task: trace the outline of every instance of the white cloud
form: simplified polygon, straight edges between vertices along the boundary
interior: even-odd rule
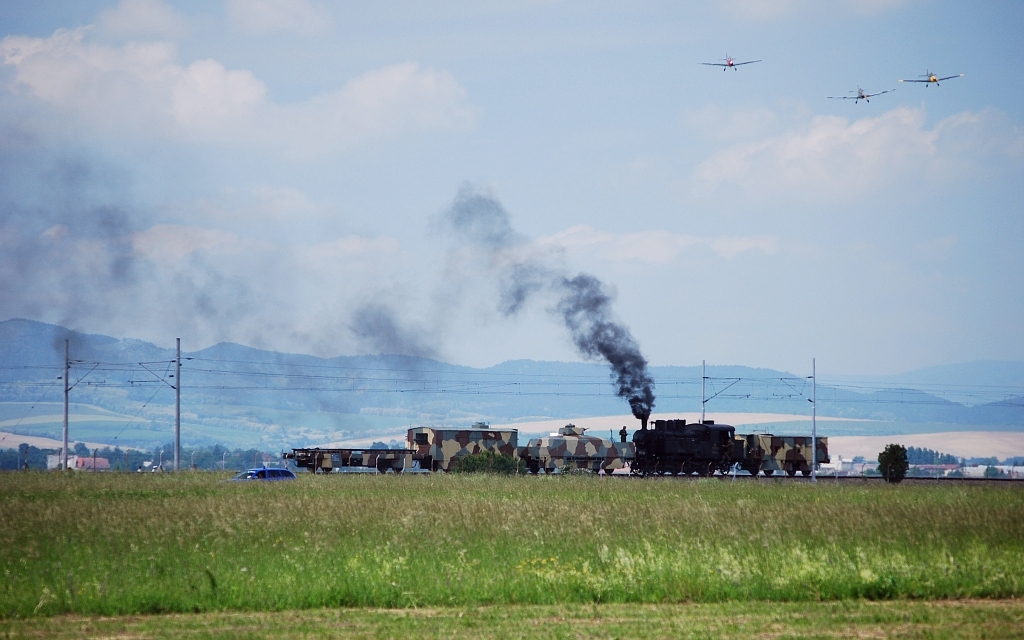
[[[228,69],[215,59],[198,60],[185,67],[176,62],[176,46],[165,42],[129,43],[119,47],[89,41],[89,27],[72,30],[59,30],[47,39],[12,35],[0,41],[0,60],[14,70],[14,88],[60,112],[60,124],[97,134],[134,137],[144,140],[156,137],[194,143],[217,142],[246,146],[257,144],[277,146],[292,157],[332,152],[361,141],[410,133],[466,129],[474,123],[474,109],[468,104],[466,92],[449,73],[408,62],[366,72],[335,91],[293,104],[281,105],[268,100],[266,85],[249,71]]]
[[[102,31],[111,35],[124,36],[153,35],[169,37],[177,37],[187,31],[187,21],[171,7],[160,0],[122,0],[117,7],[105,11],[100,14],[97,24]]]
[[[342,258],[346,258],[368,254],[396,254],[399,250],[398,241],[394,238],[384,236],[375,238],[368,238],[356,235],[347,235],[328,242],[317,244],[302,252],[305,257],[318,263],[330,262]]]
[[[226,7],[228,18],[237,27],[248,34],[261,35],[277,32],[288,32],[304,36],[317,36],[328,32],[333,25],[327,7],[321,4],[313,4],[305,0],[227,0]]]
[[[223,230],[173,225],[156,225],[148,229],[134,233],[131,238],[132,247],[137,255],[163,265],[172,265],[198,250],[220,255],[233,256],[258,250],[268,251],[273,248],[269,244],[246,239],[240,239],[237,235]]]
[[[770,20],[793,14],[804,16],[810,13],[831,13],[872,15],[900,8],[913,3],[916,0],[835,0],[823,3],[816,0],[724,0],[720,3],[727,12],[736,17],[751,20]]]
[[[702,109],[684,111],[681,118],[682,124],[694,134],[707,139],[732,141],[750,138],[768,131],[776,130],[781,116],[778,112],[767,107],[728,107],[708,106]]]
[[[177,123],[188,128],[213,129],[236,118],[248,116],[254,108],[265,102],[266,86],[247,71],[228,70],[218,62],[208,59],[193,62],[176,81],[172,91],[171,110]]]
[[[264,185],[254,188],[253,193],[257,200],[257,208],[263,216],[278,219],[290,219],[318,217],[323,213],[323,207],[314,202],[302,191],[293,187],[276,187]]]
[[[313,98],[305,102],[281,107],[276,119],[286,124],[286,138],[291,141],[290,152],[301,155],[329,153],[333,147],[366,139],[382,137],[400,133],[421,133],[433,130],[463,130],[475,123],[475,109],[467,102],[467,94],[450,73],[429,68],[423,69],[415,62],[406,62],[364,73],[333,93]]]
[[[578,225],[549,236],[538,239],[538,244],[555,246],[568,250],[580,250],[586,248],[612,261],[635,261],[659,264],[667,264],[675,261],[684,249],[697,246],[707,247],[720,257],[730,259],[743,252],[757,250],[769,255],[778,252],[778,239],[774,236],[732,236],[702,237],[685,234],[678,234],[663,230],[653,230],[619,234],[597,231],[587,225]]]
[[[696,191],[708,193],[736,187],[759,198],[787,193],[805,199],[830,201],[858,197],[912,177],[917,180],[936,179],[956,164],[970,163],[975,155],[980,163],[994,151],[1007,156],[1018,156],[1024,147],[1024,136],[1009,123],[1003,114],[994,110],[958,114],[942,120],[930,129],[926,128],[926,113],[921,109],[899,107],[877,116],[850,121],[836,116],[817,116],[805,127],[761,140],[733,145],[717,153],[697,166],[692,178]]]

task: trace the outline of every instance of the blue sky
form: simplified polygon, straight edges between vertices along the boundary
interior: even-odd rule
[[[514,358],[578,360],[571,341],[542,296],[513,318],[497,312],[501,264],[446,235],[438,222],[464,184],[502,204],[523,241],[517,250],[537,252],[567,272],[594,272],[616,295],[615,309],[653,364],[743,364],[806,372],[815,356],[822,372],[880,374],[979,359],[1024,360],[1024,220],[1023,5],[1016,2],[965,3],[885,0],[670,3],[321,3],[310,0],[229,0],[223,3],[127,1],[7,3],[0,6],[0,264],[5,272],[0,315],[63,323],[80,330],[200,347],[222,340],[328,356],[385,350],[394,344],[360,331],[352,313],[369,305],[390,310],[393,328],[420,352],[462,364],[487,365]],[[926,72],[966,75],[936,87],[896,82]],[[896,89],[867,103],[826,99],[861,87],[871,92]],[[726,56],[764,60],[732,72],[702,65]]]

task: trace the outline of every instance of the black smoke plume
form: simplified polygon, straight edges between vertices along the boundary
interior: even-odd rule
[[[441,221],[464,241],[485,251],[491,268],[497,272],[500,280],[499,312],[507,317],[519,313],[533,296],[549,291],[558,297],[554,310],[561,317],[580,353],[589,358],[601,358],[609,363],[618,395],[629,402],[633,415],[645,425],[654,406],[654,382],[638,344],[627,328],[613,320],[612,299],[599,279],[589,274],[567,275],[564,268],[556,266],[550,252],[532,250],[527,239],[514,231],[509,214],[497,200],[477,192],[471,186],[463,186]]]
[[[373,351],[385,355],[402,355],[424,357],[432,357],[436,355],[436,349],[428,343],[429,333],[421,329],[411,329],[402,326],[392,308],[385,304],[373,303],[361,306],[353,313],[350,328],[354,335]]]
[[[565,292],[557,304],[557,310],[562,316],[576,346],[581,353],[587,356],[604,358],[611,366],[617,389],[617,394],[629,402],[633,415],[646,425],[654,405],[654,381],[648,372],[646,359],[642,356],[638,344],[627,329],[611,320],[611,298],[605,292],[601,281],[589,274],[579,274],[572,278],[562,277],[557,285]]]

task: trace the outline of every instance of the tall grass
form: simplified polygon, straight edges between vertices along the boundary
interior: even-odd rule
[[[226,483],[213,474],[71,474],[13,473],[0,475],[0,617],[69,612],[100,614],[219,610],[275,610],[329,606],[399,607],[504,603],[644,602],[990,597],[1024,596],[1024,491],[1015,487],[850,485],[617,479],[596,477],[500,477],[481,475],[380,476],[304,476],[292,483]]]

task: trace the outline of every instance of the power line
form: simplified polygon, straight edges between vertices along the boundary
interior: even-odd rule
[[[159,385],[147,401],[140,408],[132,418],[128,421],[111,441],[112,443],[126,430],[128,426],[134,422],[134,421],[155,397],[158,392],[163,388],[163,385]],[[165,368],[164,376],[166,376],[170,368],[170,363],[168,363],[166,370]]]

